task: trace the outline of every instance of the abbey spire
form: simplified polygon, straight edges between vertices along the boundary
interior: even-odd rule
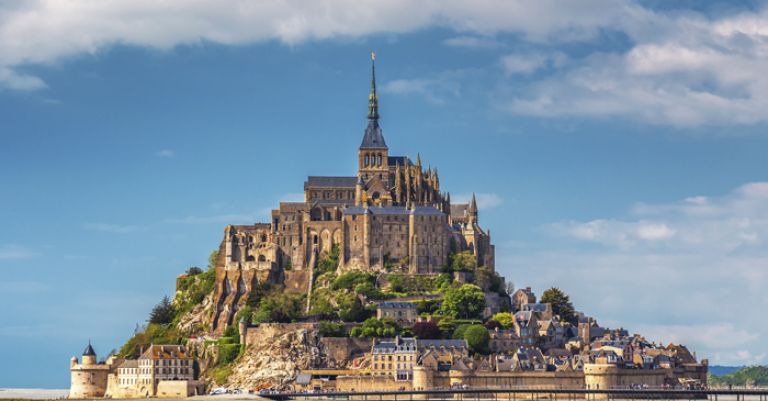
[[[375,53],[371,52],[371,57],[372,62],[371,71],[371,90],[369,95],[368,116],[368,124],[365,131],[363,139],[358,151],[359,161],[358,175],[366,182],[373,177],[378,177],[383,183],[389,183],[388,148],[384,139],[382,131],[379,125],[379,117],[375,78]]]
[[[369,105],[368,120],[378,120],[379,116],[378,111],[378,102],[376,90],[375,73],[375,53],[373,52],[371,53],[372,65],[372,69],[371,88],[369,96]]]

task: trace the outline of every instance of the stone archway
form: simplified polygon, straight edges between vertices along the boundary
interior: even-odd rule
[[[320,240],[320,248],[322,252],[330,252],[333,242],[332,238],[331,233],[328,229],[324,229],[321,233]]]

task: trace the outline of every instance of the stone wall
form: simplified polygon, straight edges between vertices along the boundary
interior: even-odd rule
[[[346,368],[352,358],[361,356],[371,351],[373,341],[371,339],[340,337],[324,337],[320,339],[321,351],[326,358],[325,363],[327,368]]]
[[[158,383],[156,396],[159,398],[184,398],[190,396],[197,395],[197,384],[195,381],[181,380],[162,380]]]
[[[645,385],[652,388],[658,388],[664,386],[666,377],[672,373],[669,369],[620,369],[613,365],[591,364],[584,364],[584,382],[587,389],[598,389],[602,390],[619,388],[624,389],[628,388],[634,384]]]
[[[339,376],[336,380],[336,389],[340,392],[352,391],[361,392],[386,391],[392,391],[409,390],[413,387],[411,381],[396,381],[392,376],[376,376],[362,375],[360,376]]]
[[[241,343],[245,345],[251,344],[256,342],[260,339],[271,338],[284,334],[287,332],[298,330],[306,330],[311,331],[316,329],[318,323],[305,322],[307,323],[264,323],[253,326],[247,327],[245,335],[240,334],[242,339]]]
[[[284,273],[284,277],[285,291],[292,293],[307,293],[309,285],[310,275],[310,270],[285,270]]]

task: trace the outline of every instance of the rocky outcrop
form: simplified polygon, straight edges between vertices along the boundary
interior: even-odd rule
[[[273,336],[262,336],[247,344],[244,355],[237,360],[227,383],[228,387],[255,389],[270,388],[283,389],[288,387],[301,369],[307,369],[317,365],[320,360],[320,351],[317,346],[318,340],[316,331],[293,327],[289,327],[284,330],[275,329]]]

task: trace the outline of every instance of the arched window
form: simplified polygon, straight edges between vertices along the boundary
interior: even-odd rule
[[[380,166],[381,166],[382,162],[382,158],[381,154],[378,154],[377,159],[377,165]]]
[[[366,154],[364,158],[364,165],[367,166],[369,165],[369,155]]]
[[[266,257],[263,255],[259,255],[258,257],[258,261],[261,262],[266,262]]]

